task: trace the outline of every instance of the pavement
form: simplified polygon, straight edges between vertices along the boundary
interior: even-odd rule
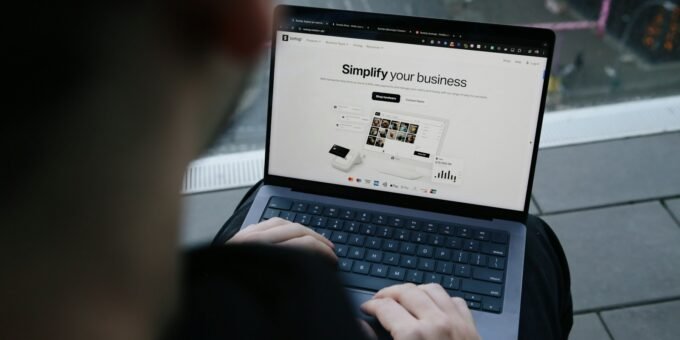
[[[658,135],[545,149],[539,151],[532,201],[531,212],[542,217],[552,226],[563,245],[570,265],[575,322],[570,339],[622,340],[641,339],[674,340],[680,338],[680,324],[676,321],[680,313],[680,150],[680,133],[668,133]],[[191,195],[183,197],[185,209],[182,233],[183,244],[198,245],[209,241],[228,217],[247,189],[247,188]]]

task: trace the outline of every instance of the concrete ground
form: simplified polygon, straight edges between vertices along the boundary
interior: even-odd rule
[[[571,268],[575,323],[570,339],[590,339],[613,340],[640,339],[674,340],[680,338],[680,231],[680,132],[547,149],[539,151],[531,211],[543,218],[554,228],[563,245]],[[185,214],[182,237],[184,244],[196,245],[209,241],[228,217],[247,189],[238,189],[185,196]]]

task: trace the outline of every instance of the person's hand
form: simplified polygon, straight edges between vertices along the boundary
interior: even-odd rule
[[[226,244],[249,243],[260,243],[293,247],[322,253],[330,258],[334,261],[337,261],[337,257],[334,251],[334,246],[332,242],[317,233],[311,229],[297,223],[292,223],[288,221],[277,217],[260,223],[248,226],[240,231],[231,239]]]
[[[467,340],[479,340],[480,338],[470,311],[463,299],[456,297],[450,297],[446,291],[438,284],[429,284],[417,286],[412,283],[392,286],[382,289],[370,300],[364,303],[361,307],[365,313],[375,316],[395,340],[412,339],[444,339]]]

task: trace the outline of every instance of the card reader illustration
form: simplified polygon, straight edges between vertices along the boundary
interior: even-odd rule
[[[362,156],[358,151],[349,149],[338,145],[333,145],[329,152],[336,157],[332,157],[331,165],[335,168],[344,172],[350,171],[353,166],[362,163]]]

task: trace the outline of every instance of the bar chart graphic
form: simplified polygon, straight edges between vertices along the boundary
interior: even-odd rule
[[[459,160],[449,159],[444,158],[440,156],[437,156],[433,165],[432,174],[432,181],[437,183],[452,184],[459,184],[460,180],[460,175],[462,164]]]

